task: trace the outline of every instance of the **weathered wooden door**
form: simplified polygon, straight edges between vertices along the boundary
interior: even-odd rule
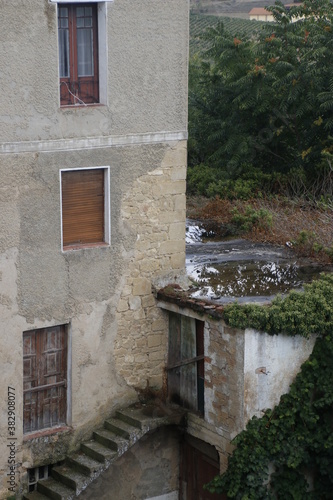
[[[219,474],[219,465],[216,451],[216,458],[212,452],[208,455],[201,450],[193,446],[185,440],[182,444],[181,449],[180,491],[180,500],[226,500],[228,496],[224,495],[213,494],[204,489],[204,485],[214,478],[215,476]],[[213,448],[205,443],[203,443],[206,448],[208,447]]]
[[[171,400],[185,407],[203,414],[204,408],[204,322],[182,315],[174,313],[169,313],[169,340],[168,363],[168,395]]]
[[[24,394],[24,433],[32,432],[43,429],[66,424],[67,400],[67,334],[65,325],[23,332],[23,356]]]

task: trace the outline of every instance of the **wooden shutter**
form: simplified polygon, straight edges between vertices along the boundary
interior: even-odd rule
[[[180,373],[181,365],[180,361],[181,357],[181,350],[180,346],[181,340],[181,316],[178,314],[170,312],[169,315],[169,336],[168,359],[168,366],[172,367],[176,365],[176,368],[170,369],[168,372],[168,396],[170,400],[178,404],[182,404],[182,401],[180,399]]]
[[[24,398],[23,404],[24,410],[24,433],[66,424],[67,398],[67,342],[66,327],[62,325],[49,328],[30,331],[23,334],[23,348]]]
[[[104,169],[89,169],[85,170],[81,170],[62,172],[62,211],[63,247],[75,245],[104,242],[104,221],[105,217],[104,208]]]
[[[180,397],[184,407],[191,409],[197,410],[197,362],[192,362],[181,367],[180,376]],[[196,327],[195,320],[196,319],[181,315],[181,360],[192,359],[196,357]]]

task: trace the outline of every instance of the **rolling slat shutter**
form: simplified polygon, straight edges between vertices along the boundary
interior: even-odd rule
[[[104,242],[104,169],[92,169],[90,170],[81,170],[62,172],[62,211],[63,233],[63,247],[79,244]]]

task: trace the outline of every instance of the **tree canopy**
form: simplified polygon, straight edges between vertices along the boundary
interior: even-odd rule
[[[286,8],[279,2],[268,8],[273,14],[275,22],[266,24],[252,36],[233,36],[226,31],[222,22],[207,31],[206,35],[210,45],[201,58],[192,59],[190,67],[189,118],[189,166],[203,165],[216,171],[219,179],[234,179],[256,169],[262,175],[275,173],[279,175],[296,176],[304,182],[312,185],[332,171],[331,162],[333,151],[333,24],[332,3],[328,0],[305,0],[303,4]]]

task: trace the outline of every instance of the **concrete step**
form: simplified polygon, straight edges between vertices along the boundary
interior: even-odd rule
[[[95,460],[96,460],[102,464],[109,464],[117,458],[117,452],[105,446],[94,440],[81,444],[81,450],[90,457]]]
[[[161,413],[158,408],[148,406],[141,408],[128,408],[116,411],[116,418],[142,430],[143,432],[147,432],[152,429],[154,429],[159,426],[168,421],[168,416]]]
[[[66,458],[66,463],[75,470],[83,474],[90,476],[96,476],[99,472],[103,470],[103,467],[101,463],[95,459],[91,458],[88,454],[82,452],[78,452]]]
[[[122,437],[117,435],[113,432],[106,429],[101,429],[93,432],[93,438],[98,442],[117,452],[120,456],[126,451],[127,451],[130,446],[130,444],[128,440]]]
[[[39,492],[54,500],[72,500],[76,496],[74,490],[60,483],[53,478],[49,478],[38,481],[37,487]]]
[[[183,423],[185,413],[183,409],[179,410],[178,407],[167,407],[161,403],[157,405],[143,404],[117,411],[116,416],[106,420],[103,428],[93,432],[93,439],[81,444],[80,451],[66,458],[65,464],[53,467],[52,472],[52,477],[38,481],[37,486],[37,491],[26,494],[23,498],[27,500],[44,500],[48,499],[59,500],[71,500],[81,493],[86,487],[146,433],[163,425],[171,424],[178,425]]]
[[[23,495],[22,500],[50,500],[50,497],[48,497],[37,491],[34,491]]]
[[[77,471],[71,467],[67,464],[58,466],[52,468],[51,477],[60,482],[66,486],[74,490],[76,495],[77,495],[91,482],[88,475],[85,475]]]
[[[120,410],[116,411],[116,418],[125,422],[141,430],[143,429],[143,427],[147,422],[147,418],[143,418],[142,414],[136,410],[130,408]]]
[[[105,428],[122,437],[131,441],[135,441],[139,438],[141,434],[139,429],[117,418],[108,418],[104,423]]]

